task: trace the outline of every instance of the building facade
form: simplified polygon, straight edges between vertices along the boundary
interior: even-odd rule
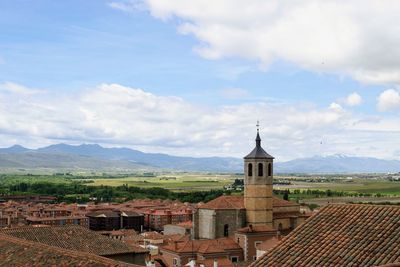
[[[262,148],[260,135],[257,130],[256,145],[252,152],[244,158],[244,196],[222,196],[206,203],[200,206],[193,216],[193,225],[194,239],[212,239],[224,237],[233,237],[236,231],[241,228],[252,225],[253,226],[261,225],[271,227],[285,234],[289,232],[302,223],[308,217],[300,212],[300,205],[277,197],[273,196],[273,157]]]

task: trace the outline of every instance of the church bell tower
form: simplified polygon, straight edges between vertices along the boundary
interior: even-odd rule
[[[267,225],[272,226],[273,218],[272,219],[273,211],[272,199],[273,187],[273,157],[266,152],[261,146],[261,139],[259,133],[259,124],[257,123],[256,147],[244,158],[244,203],[246,210],[246,225]]]

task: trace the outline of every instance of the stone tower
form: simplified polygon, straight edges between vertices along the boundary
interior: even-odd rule
[[[272,202],[273,184],[273,157],[266,152],[261,146],[261,139],[259,134],[258,123],[257,126],[256,147],[244,159],[244,203],[246,210],[246,225],[267,225],[272,226],[273,216],[273,206]]]

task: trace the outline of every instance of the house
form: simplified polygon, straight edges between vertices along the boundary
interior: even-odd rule
[[[183,266],[187,264],[193,259],[197,262],[206,261],[208,262],[215,259],[223,259],[222,261],[238,262],[243,260],[243,249],[231,238],[219,238],[221,239],[207,240],[188,240],[184,242],[174,242],[160,248],[160,254],[164,263],[169,267],[178,266]]]
[[[144,226],[144,217],[142,214],[132,211],[110,210],[99,210],[87,213],[86,215],[89,219],[89,229],[97,231],[109,231],[121,229],[133,229],[136,231],[142,231]]]
[[[287,236],[278,244],[251,265],[253,267],[280,266],[361,266],[365,267],[374,266],[400,266],[400,207],[394,206],[356,204],[331,204],[323,208]]]
[[[117,261],[96,255],[84,252],[70,250],[59,247],[32,241],[3,234],[0,234],[0,262],[2,266],[75,266],[98,267],[139,267],[139,265],[131,264]]]
[[[164,225],[164,232],[163,230],[164,235],[178,234],[181,235],[189,235],[191,234],[191,230],[193,226],[192,221],[186,221],[188,222],[184,222],[176,224],[170,224]]]
[[[79,225],[85,227],[89,227],[89,221],[87,217],[85,216],[73,215],[75,216],[71,216],[49,217],[27,217],[26,220],[27,225],[46,225],[51,226],[70,225]]]
[[[83,227],[72,225],[65,226],[41,227],[31,227],[27,226],[19,228],[1,229],[0,234],[3,234],[30,241],[38,242],[44,244],[70,250],[80,252],[84,252],[123,262],[135,264],[144,265],[148,252],[144,249],[138,246],[129,246],[119,240],[115,240],[107,237]]]
[[[236,242],[242,247],[244,254],[244,261],[251,261],[256,260],[257,256],[257,246],[268,240],[275,240],[279,232],[275,229],[269,226],[265,225],[249,225],[249,226],[242,228],[236,230],[235,237]]]

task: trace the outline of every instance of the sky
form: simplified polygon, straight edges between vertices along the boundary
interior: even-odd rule
[[[57,143],[77,144],[97,143],[107,147],[128,147],[145,151],[198,157],[209,156],[242,157],[253,148],[258,120],[264,148],[280,162],[296,158],[338,154],[400,160],[400,3],[396,1],[350,0],[305,0],[252,0],[248,1],[230,0],[76,0],[64,1],[42,0],[0,0],[0,148],[20,144],[31,149]]]

